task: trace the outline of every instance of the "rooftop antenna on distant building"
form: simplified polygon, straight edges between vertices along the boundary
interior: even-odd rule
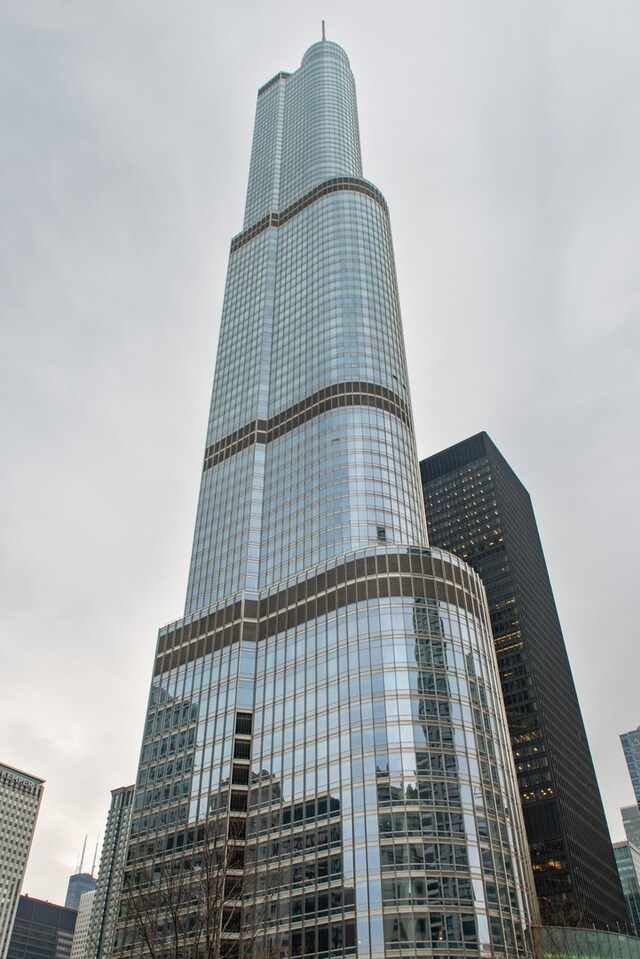
[[[326,40],[325,29],[325,20],[322,20],[322,40]]]
[[[81,874],[83,869],[84,861],[85,854],[88,835],[86,834],[85,836],[79,865],[77,870],[77,874]]]
[[[92,864],[91,875],[95,877],[95,871],[98,852],[99,840],[99,834],[96,842],[93,860]]]

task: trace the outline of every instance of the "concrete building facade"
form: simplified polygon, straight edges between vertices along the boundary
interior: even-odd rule
[[[0,763],[0,959],[6,959],[10,939],[42,796],[44,781],[8,765]]]

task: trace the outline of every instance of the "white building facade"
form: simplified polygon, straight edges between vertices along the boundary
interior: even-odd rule
[[[44,781],[0,762],[0,959],[5,959],[10,941],[17,905],[27,864],[42,795]]]
[[[95,897],[96,889],[85,892],[80,896],[74,933],[70,956],[70,959],[84,959],[92,953],[92,945],[90,937],[90,933],[91,915]]]

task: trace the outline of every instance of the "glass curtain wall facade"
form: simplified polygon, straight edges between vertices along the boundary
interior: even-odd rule
[[[637,805],[622,807],[621,811],[625,833],[629,843],[640,849],[640,809]]]
[[[86,892],[94,890],[96,886],[96,879],[92,874],[86,873],[76,873],[69,878],[65,900],[65,908],[72,909],[77,911],[79,907],[81,896]]]
[[[222,955],[329,956],[531,956],[532,885],[483,588],[477,576],[459,560],[427,545],[387,205],[377,188],[362,178],[354,82],[345,52],[325,39],[308,50],[297,72],[278,74],[259,91],[244,228],[232,242],[184,618],[160,630],[134,803],[117,950],[139,952],[130,902],[143,875],[177,873],[186,856],[201,855],[211,830],[226,841],[233,881],[219,921]]]
[[[420,462],[430,542],[461,556],[480,575],[487,591],[494,640],[542,920],[547,925],[561,924],[626,929],[627,915],[601,799],[532,505],[528,492],[487,434],[482,432]]]
[[[640,937],[640,850],[629,842],[616,842],[613,848],[625,899],[635,935]]]
[[[634,730],[624,733],[620,737],[635,796],[638,803],[640,806],[640,726]]]

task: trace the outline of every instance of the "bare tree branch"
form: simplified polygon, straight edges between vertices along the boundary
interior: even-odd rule
[[[118,959],[125,956],[138,959],[239,959],[249,955],[262,959],[267,955],[262,943],[269,905],[269,895],[260,891],[260,907],[256,906],[255,894],[257,886],[255,857],[246,857],[246,821],[244,817],[223,816],[196,823],[186,831],[186,848],[154,853],[152,860],[138,867],[132,865],[124,876],[118,944],[111,956],[99,959]],[[163,844],[152,840],[148,848],[161,851]]]

